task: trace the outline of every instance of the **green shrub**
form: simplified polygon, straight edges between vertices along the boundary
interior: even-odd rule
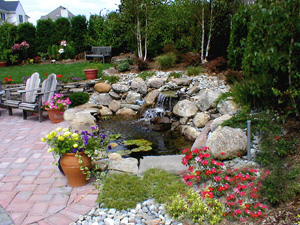
[[[169,202],[166,203],[166,209],[169,214],[176,218],[181,219],[179,220],[186,219],[192,220],[195,223],[203,224],[208,222],[210,224],[219,224],[222,219],[224,211],[224,207],[220,201],[213,199],[208,198],[204,200],[201,198],[200,194],[195,192],[192,188],[187,193],[183,195],[179,195],[171,197]]]
[[[174,65],[176,61],[176,55],[173,53],[169,53],[167,54],[161,55],[156,58],[157,61],[160,67],[160,69],[168,69],[174,66]]]
[[[130,64],[126,61],[122,62],[120,62],[120,63],[116,65],[116,69],[120,72],[129,71],[130,69]]]
[[[168,79],[176,78],[180,78],[184,75],[180,72],[171,72],[168,77]]]
[[[186,72],[187,75],[190,76],[194,76],[198,75],[203,71],[202,67],[198,66],[199,67],[189,66],[191,67],[187,67]]]
[[[69,97],[69,98],[71,102],[70,107],[73,107],[87,103],[89,100],[89,94],[81,92],[77,92],[75,93],[71,93]]]
[[[149,67],[148,62],[149,64],[148,60],[145,60],[137,58],[136,61],[135,59],[137,66],[138,64],[138,70],[141,71],[148,69]]]
[[[151,72],[145,71],[141,73],[137,76],[140,77],[144,80],[148,79],[147,78],[147,77],[151,77],[155,75],[155,72]]]
[[[113,84],[119,82],[120,78],[118,76],[114,76],[104,75],[106,76],[101,76],[100,79],[100,81],[104,82],[106,81],[111,84]]]

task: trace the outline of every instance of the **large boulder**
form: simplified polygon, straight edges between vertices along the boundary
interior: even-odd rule
[[[157,89],[163,86],[163,80],[160,78],[151,78],[147,81],[147,85],[148,87]]]
[[[108,108],[103,106],[99,111],[101,116],[111,116],[113,114],[111,110]]]
[[[121,98],[121,96],[117,93],[112,90],[110,90],[109,94],[113,99],[120,100]]]
[[[210,115],[206,113],[200,112],[202,113],[197,113],[195,117],[193,119],[193,123],[197,128],[201,128],[203,127],[207,124],[210,119]]]
[[[111,89],[112,88],[110,84],[103,82],[99,82],[100,83],[96,83],[94,86],[94,88],[97,92],[102,93],[108,93]]]
[[[114,99],[107,93],[102,93],[100,94],[96,96],[95,95],[95,100],[98,104],[106,106],[110,105],[108,104]]]
[[[129,86],[124,84],[119,84],[117,83],[112,85],[112,89],[117,93],[124,93],[128,92],[130,87]]]
[[[128,173],[136,175],[138,174],[138,160],[135,158],[123,158],[117,153],[114,153],[110,154],[108,159],[109,163],[108,170],[109,174],[117,172],[118,173]]]
[[[119,109],[116,113],[117,115],[128,116],[135,116],[136,114],[137,113],[133,110],[128,108],[121,108],[123,109]]]
[[[247,148],[247,137],[245,133],[242,129],[225,126],[226,127],[219,127],[213,132],[209,135],[207,141],[206,140],[206,145],[210,150],[214,158],[222,160],[225,159],[231,159],[241,155],[244,155],[247,151],[246,146]]]
[[[225,100],[227,101],[222,101],[218,103],[217,108],[220,113],[224,115],[227,114],[228,114],[232,115],[236,113],[239,108],[239,107],[234,101],[230,100]]]
[[[196,104],[200,111],[206,111],[214,107],[216,103],[217,98],[219,97],[221,93],[217,91],[215,91],[208,89],[203,89],[195,96],[191,98]]]
[[[79,108],[75,107],[77,108],[72,108],[65,111],[64,114],[64,120],[66,120],[69,124],[72,130],[74,131],[78,130],[79,131],[85,131],[92,132],[91,126],[92,127],[96,127],[96,121],[95,117],[90,114],[99,111],[95,111],[95,109],[89,109]]]
[[[129,91],[126,97],[126,102],[129,104],[136,104],[136,101],[141,99],[141,94],[134,91]]]
[[[156,88],[156,90],[154,90],[148,93],[144,99],[148,105],[154,104],[155,103],[157,98],[159,94],[159,92]]]
[[[173,79],[169,82],[174,83],[178,86],[188,86],[192,83],[192,79],[190,78],[177,78]]]
[[[121,106],[119,101],[114,100],[112,101],[111,101],[108,107],[111,111],[115,113],[116,112],[119,110]]]
[[[137,92],[142,94],[146,94],[147,92],[147,87],[146,83],[142,78],[138,77],[134,79],[131,83],[131,89]]]
[[[174,106],[173,111],[174,115],[178,116],[179,117],[185,117],[189,118],[195,116],[198,111],[198,109],[194,103],[186,99],[181,101],[180,101]]]
[[[213,121],[211,125],[211,131],[213,131],[224,122],[227,120],[228,120],[233,116],[228,115],[230,114],[226,114],[213,120]]]
[[[183,126],[183,130],[182,128],[183,134],[187,140],[191,141],[195,141],[196,139],[200,134],[199,130],[198,132],[194,127],[187,126]]]
[[[202,128],[199,135],[198,135],[191,148],[191,150],[198,149],[203,149],[201,148],[205,147],[208,135],[208,134],[210,131],[210,125],[212,121],[209,121],[203,129]]]

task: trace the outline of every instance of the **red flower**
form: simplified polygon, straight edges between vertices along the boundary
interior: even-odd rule
[[[57,78],[63,77],[63,75],[57,75]]]
[[[47,76],[49,74],[45,73],[44,72],[44,76]]]
[[[281,139],[281,137],[277,136],[276,135],[275,140]]]
[[[224,155],[225,155],[225,152],[222,152],[219,154]]]

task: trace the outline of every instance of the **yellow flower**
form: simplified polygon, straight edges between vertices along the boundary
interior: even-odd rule
[[[54,137],[50,134],[47,134],[46,137],[49,141],[50,140]]]
[[[49,152],[49,153],[55,150],[54,149],[54,148],[50,148],[46,151]]]
[[[59,135],[58,138],[58,140],[63,141],[64,141],[65,138],[63,136]]]
[[[79,133],[74,133],[71,135],[73,140],[78,140],[79,135],[77,134]]]
[[[60,131],[63,129],[60,127],[59,127],[55,130]]]
[[[64,128],[63,131],[65,132],[69,131],[69,128]]]
[[[79,147],[77,146],[79,145],[75,143],[73,146],[75,148]]]
[[[66,137],[70,136],[71,134],[72,133],[68,131],[66,132],[65,132],[63,136]]]
[[[41,138],[42,143],[43,142],[46,142],[46,139],[45,138]]]
[[[57,133],[58,132],[53,131],[49,134],[53,137],[56,137]]]

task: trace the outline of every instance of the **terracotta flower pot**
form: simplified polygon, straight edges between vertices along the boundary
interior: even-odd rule
[[[6,62],[0,62],[0,67],[6,67]]]
[[[63,117],[63,112],[59,109],[47,109],[46,107],[46,111],[48,112],[49,117],[51,121],[51,123],[58,123],[63,121],[64,120]]]
[[[98,74],[98,69],[88,69],[84,70],[87,80],[88,79],[96,79]]]
[[[75,155],[75,153],[67,153],[63,154],[60,160],[60,164],[62,169],[68,180],[68,184],[72,187],[79,187],[83,186],[88,183],[88,180],[86,180],[87,175],[82,173],[82,170],[80,170],[80,166],[87,167],[90,169],[92,168],[91,159],[91,158],[86,155],[86,154],[82,152],[78,154],[81,155],[82,163],[83,164],[80,164],[78,159]]]

